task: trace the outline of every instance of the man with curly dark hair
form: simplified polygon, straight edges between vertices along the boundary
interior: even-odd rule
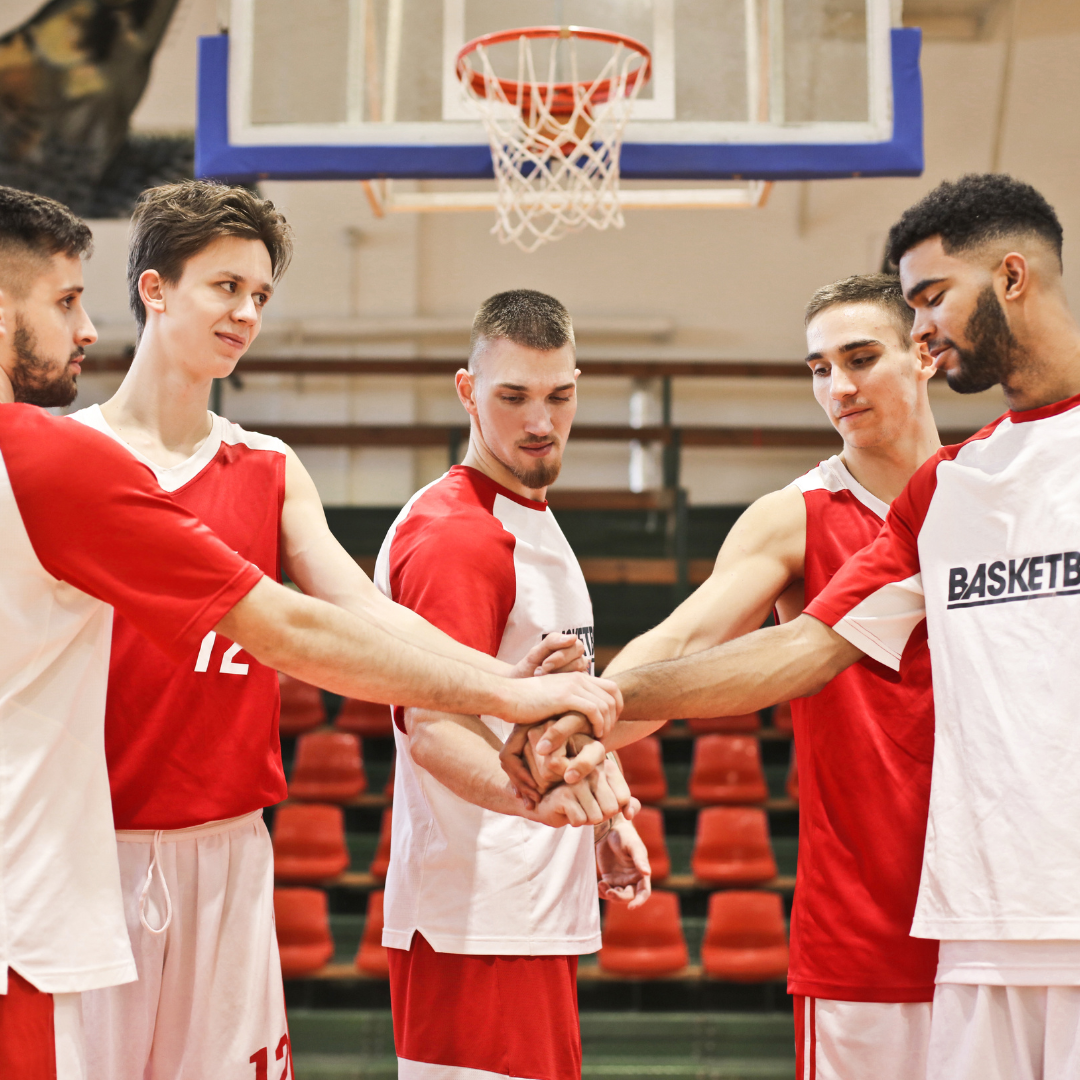
[[[854,662],[875,663],[905,674],[926,634],[932,660],[936,727],[927,837],[912,935],[941,941],[928,1058],[929,1080],[1064,1080],[1080,1075],[1080,809],[1080,728],[1075,720],[1080,681],[1080,330],[1069,309],[1062,280],[1061,226],[1048,202],[1030,186],[1006,176],[968,176],[939,186],[900,218],[889,239],[906,300],[914,310],[913,339],[926,346],[955,389],[969,393],[1000,383],[1010,410],[961,445],[944,447],[926,461],[895,500],[878,539],[850,559],[796,619],[697,654],[616,674],[626,702],[622,718],[601,746],[620,746],[632,721],[737,714],[813,693]],[[580,780],[596,755],[588,746],[564,772],[568,781]],[[550,728],[536,749],[553,753],[565,724]]]

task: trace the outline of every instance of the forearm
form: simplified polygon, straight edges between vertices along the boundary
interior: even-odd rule
[[[619,673],[614,678],[621,688],[625,703],[616,732],[625,720],[660,720],[744,714],[783,701],[814,693],[844,669],[862,657],[863,653],[818,620],[803,615],[789,624],[759,630],[700,653]],[[608,736],[604,745],[616,746]]]
[[[239,644],[261,662],[304,681],[349,697],[379,702],[452,710],[468,713],[504,715],[510,702],[509,681],[447,657],[434,655],[380,629],[375,623],[324,602],[295,593],[264,579],[227,614],[216,629]]]
[[[410,734],[410,751],[413,761],[464,801],[498,813],[535,819],[517,796],[499,762],[498,741],[477,716],[458,716],[427,710],[411,709],[406,712],[406,724]]]

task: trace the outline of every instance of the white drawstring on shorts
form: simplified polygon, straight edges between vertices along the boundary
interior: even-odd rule
[[[172,917],[171,897],[162,867],[160,863],[160,841],[164,830],[155,830],[152,845],[152,856],[143,887],[140,895],[138,908],[141,924],[151,933],[157,935],[164,933],[169,927]],[[145,904],[151,884],[156,866],[165,897],[166,913],[164,922],[160,928],[155,928],[150,925],[145,915]]]

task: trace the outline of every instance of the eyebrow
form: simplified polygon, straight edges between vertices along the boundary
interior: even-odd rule
[[[870,346],[876,346],[885,347],[883,343],[876,339],[869,338],[858,340],[839,346],[838,351],[842,353],[846,353]],[[825,358],[821,352],[815,352],[807,355],[806,362],[809,363]]]
[[[907,301],[910,305],[915,298],[926,289],[945,280],[943,277],[924,279],[911,288],[904,296]]]
[[[499,388],[503,388],[520,392],[529,392],[529,387],[523,385],[507,383],[503,383],[497,384]],[[554,393],[574,388],[576,385],[575,381],[557,387],[549,392]]]

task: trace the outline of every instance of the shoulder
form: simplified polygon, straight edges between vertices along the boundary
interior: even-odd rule
[[[793,484],[758,498],[741,516],[732,530],[733,535],[737,530],[742,542],[752,542],[755,549],[786,546],[795,540],[801,545],[805,539],[806,523],[806,509],[802,491]]]
[[[279,438],[248,430],[233,422],[221,417],[216,417],[216,422],[221,425],[221,439],[224,444],[234,446],[241,446],[251,450],[279,454],[285,457],[291,454],[295,457],[293,451]]]

